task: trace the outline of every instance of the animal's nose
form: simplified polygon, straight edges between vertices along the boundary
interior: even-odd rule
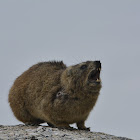
[[[94,61],[94,62],[96,66],[96,67],[101,68],[101,62],[99,61]]]

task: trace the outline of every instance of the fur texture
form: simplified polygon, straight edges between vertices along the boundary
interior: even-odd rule
[[[13,85],[10,90],[9,97],[9,102],[13,112],[17,119],[21,121],[26,124],[39,124],[45,122],[47,122],[50,126],[61,127],[69,128],[69,124],[76,123],[79,129],[87,129],[84,124],[90,112],[93,108],[97,100],[101,87],[100,75],[101,65],[100,61],[89,61],[78,64],[73,66],[67,67],[62,61],[58,62],[54,61],[55,62],[47,62],[39,63],[33,66],[26,71],[20,76],[16,79]]]

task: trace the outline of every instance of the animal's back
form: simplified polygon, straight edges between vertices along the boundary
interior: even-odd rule
[[[36,110],[40,108],[39,104],[40,102],[51,89],[53,85],[54,86],[57,85],[57,87],[60,83],[60,76],[62,72],[66,69],[66,64],[65,66],[61,60],[61,62],[57,62],[53,61],[55,62],[44,62],[36,64],[31,67],[20,76],[16,79],[11,89],[10,88],[9,98],[9,102],[13,112],[17,119],[23,122],[39,123],[44,121],[37,118],[38,114]]]

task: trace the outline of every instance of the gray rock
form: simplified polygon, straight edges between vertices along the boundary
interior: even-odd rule
[[[118,137],[111,135],[103,133],[97,132],[92,132],[81,130],[77,130],[75,129],[71,130],[63,129],[53,128],[46,126],[27,126],[23,125],[9,126],[4,126],[0,125],[0,140],[36,140],[130,140],[132,139],[122,137]]]

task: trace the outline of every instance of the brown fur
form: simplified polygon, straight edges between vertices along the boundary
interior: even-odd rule
[[[13,85],[10,90],[9,97],[9,102],[13,112],[17,119],[21,121],[26,124],[39,124],[45,122],[47,122],[50,126],[63,127],[69,128],[69,124],[76,123],[79,129],[87,129],[84,124],[84,123],[95,104],[97,100],[101,86],[101,82],[95,82],[91,83],[88,78],[92,70],[96,71],[95,70],[102,67],[99,61],[89,61],[78,64],[73,66],[67,67],[61,62],[53,62],[47,62],[39,63],[33,66],[26,71],[20,76],[16,79]]]

